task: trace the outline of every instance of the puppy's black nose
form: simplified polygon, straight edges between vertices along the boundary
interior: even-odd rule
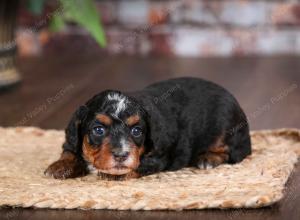
[[[121,162],[125,161],[128,157],[129,156],[129,152],[119,151],[119,152],[117,151],[112,153],[114,157],[115,160],[119,162]]]

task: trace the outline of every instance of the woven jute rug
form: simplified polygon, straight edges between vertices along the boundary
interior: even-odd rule
[[[39,207],[37,208],[94,209],[141,210],[158,210],[167,209],[171,210],[217,208],[254,208],[271,205],[283,198],[285,184],[300,154],[300,130],[288,129],[252,132],[253,154],[237,165],[223,165],[211,170],[203,170],[188,168],[175,172],[165,172],[137,179],[121,181],[104,180],[97,176],[92,174],[82,178],[58,180],[43,176],[43,172],[47,166],[58,158],[61,151],[61,145],[64,140],[64,135],[62,131],[51,130],[47,131],[30,127],[22,128],[0,128],[0,206]]]

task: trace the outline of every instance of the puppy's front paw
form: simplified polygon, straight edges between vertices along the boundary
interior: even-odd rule
[[[77,161],[65,159],[63,160],[59,160],[50,165],[45,171],[44,173],[46,176],[50,176],[55,178],[56,179],[60,179],[73,178],[85,175],[87,171],[86,170],[84,166],[80,164]]]
[[[205,154],[199,156],[197,166],[200,169],[211,169],[218,166],[226,161],[228,157],[228,155],[224,154],[209,153],[205,153]]]
[[[214,164],[206,160],[201,160],[201,161],[199,160],[197,164],[197,167],[200,169],[211,169],[217,166],[217,165]]]

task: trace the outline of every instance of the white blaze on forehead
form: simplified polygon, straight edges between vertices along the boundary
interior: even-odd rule
[[[121,94],[115,93],[112,93],[108,94],[107,98],[111,101],[115,100],[116,101],[120,101],[125,97]]]
[[[124,161],[123,165],[125,166],[132,167],[136,160],[134,157],[135,156],[131,153],[129,153],[129,155],[125,161]],[[122,138],[120,142],[121,146],[123,152],[130,152],[130,145],[128,141],[124,138]]]
[[[117,102],[114,107],[115,109],[115,113],[114,113],[117,117],[120,113],[120,112],[124,111],[126,108],[127,103],[128,101],[126,97],[124,95],[116,93],[112,93],[114,94],[108,94],[108,96],[107,97],[109,101],[115,101]]]
[[[121,147],[123,152],[127,152],[125,151],[129,152],[130,150],[130,146],[128,142],[125,138],[122,138],[120,141]]]

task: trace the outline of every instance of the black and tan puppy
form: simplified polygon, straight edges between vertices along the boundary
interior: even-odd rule
[[[66,140],[63,146],[63,152],[60,159],[49,166],[44,174],[58,178],[72,178],[88,174],[90,172],[103,173],[113,175],[120,175],[128,177],[137,177],[163,171],[172,171],[191,166],[203,169],[211,168],[224,163],[236,163],[242,161],[247,155],[251,154],[251,145],[247,120],[246,116],[236,100],[230,93],[218,85],[204,80],[193,78],[177,78],[153,84],[140,91],[129,93],[123,93],[118,91],[108,90],[100,93],[92,98],[84,105],[79,107],[73,116],[66,130]]]

